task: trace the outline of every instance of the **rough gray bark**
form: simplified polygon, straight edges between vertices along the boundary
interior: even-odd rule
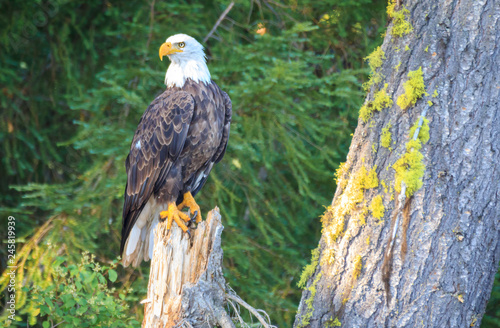
[[[414,29],[410,34],[399,38],[390,34],[394,22],[390,23],[382,47],[386,57],[380,69],[384,77],[372,90],[366,101],[373,100],[373,92],[388,83],[388,93],[395,102],[391,107],[375,113],[371,121],[365,124],[360,120],[351,145],[346,164],[349,169],[346,176],[352,176],[363,166],[370,168],[377,165],[378,178],[386,182],[389,192],[380,187],[363,191],[366,205],[377,195],[382,195],[385,208],[383,223],[367,215],[365,226],[355,218],[362,210],[361,202],[344,220],[342,233],[333,244],[326,241],[325,228],[319,245],[320,257],[304,291],[294,327],[328,327],[340,324],[344,327],[479,327],[489,297],[500,256],[500,1],[456,0],[439,1],[429,0],[412,0],[401,2],[410,12],[409,19]],[[430,139],[421,149],[426,167],[422,186],[413,196],[409,204],[409,220],[406,236],[403,230],[404,224],[399,224],[394,244],[389,283],[390,295],[388,303],[382,276],[382,265],[391,234],[391,227],[402,210],[396,203],[397,192],[390,196],[394,180],[393,164],[405,153],[410,129],[425,109],[430,129]],[[430,93],[404,112],[396,103],[396,99],[404,92],[403,85],[408,79],[407,73],[422,67],[426,91]],[[393,151],[380,147],[381,131],[390,121],[392,125]],[[361,255],[362,268],[358,278],[354,277],[355,259]],[[331,205],[341,203],[343,190],[339,188]],[[406,257],[400,252],[405,241],[407,245]],[[338,218],[332,217],[329,224],[334,224]],[[435,89],[438,97],[431,97]],[[435,103],[430,108],[427,100]]]

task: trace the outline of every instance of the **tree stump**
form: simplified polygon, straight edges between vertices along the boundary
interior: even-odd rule
[[[207,220],[199,223],[196,229],[191,230],[191,237],[180,229],[176,223],[172,224],[171,230],[167,232],[165,222],[160,223],[155,232],[155,242],[148,286],[147,299],[141,302],[145,305],[145,314],[142,327],[198,327],[202,328],[218,326],[225,327],[235,327],[231,319],[224,309],[225,297],[225,280],[221,269],[223,256],[223,252],[221,248],[221,235],[223,228],[218,207],[208,213]]]

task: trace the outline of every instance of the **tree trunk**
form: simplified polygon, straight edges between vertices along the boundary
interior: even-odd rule
[[[323,234],[311,265],[304,270],[305,287],[294,327],[479,327],[486,306],[500,258],[500,112],[500,2],[471,0],[411,0],[398,4],[389,14],[391,20],[381,48],[386,57],[379,51],[368,57],[372,70],[371,89],[361,115],[346,162],[337,173],[337,192],[323,218]],[[418,71],[421,67],[426,92],[419,97],[421,84]]]

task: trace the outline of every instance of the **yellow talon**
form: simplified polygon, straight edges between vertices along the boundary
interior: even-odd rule
[[[178,205],[178,209],[181,210],[185,207],[189,207],[190,209],[190,213],[193,215],[197,210],[196,223],[198,223],[202,221],[201,211],[199,206],[194,199],[191,193],[192,192],[186,192],[183,197],[183,202]]]
[[[182,220],[186,222],[190,220],[189,216],[179,210],[174,202],[168,204],[168,209],[165,211],[161,211],[160,214],[160,218],[163,219],[167,218],[167,230],[171,229],[172,221],[175,221],[178,225],[184,232],[188,232],[188,229]]]

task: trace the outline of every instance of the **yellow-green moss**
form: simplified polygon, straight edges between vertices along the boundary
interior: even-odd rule
[[[378,219],[382,219],[384,215],[385,211],[385,208],[383,204],[383,200],[381,195],[378,195],[373,198],[370,206],[370,210],[372,214],[372,216]]]
[[[362,181],[362,185],[361,185],[363,189],[368,189],[375,188],[378,186],[379,182],[378,177],[376,171],[377,166],[375,164],[375,166],[371,168],[369,172],[366,171],[366,169],[363,165],[362,169],[364,172],[368,172],[366,174],[363,178]]]
[[[383,187],[385,193],[388,193],[388,189],[386,184],[384,180],[381,180],[381,184]]]
[[[301,322],[298,327],[305,327],[309,325],[310,324],[310,320],[312,317],[314,309],[313,306],[314,297],[315,297],[317,291],[316,288],[317,284],[320,279],[323,273],[319,273],[311,285],[308,289],[311,293],[309,298],[307,299],[306,299],[305,303],[307,307],[306,309],[306,313],[302,318]]]
[[[408,151],[412,149],[419,150],[422,148],[422,144],[419,138],[415,140],[412,139],[407,143],[406,148]]]
[[[397,0],[389,0],[388,3],[387,9],[387,13],[389,17],[393,17],[394,13],[394,11],[396,4]]]
[[[375,72],[378,68],[382,66],[383,62],[383,61],[386,57],[384,52],[379,45],[372,53],[366,57],[364,59],[368,61],[369,66],[372,72]]]
[[[341,323],[337,317],[334,318],[336,319],[331,319],[326,322],[325,324],[325,328],[337,327],[341,327]]]
[[[414,71],[410,71],[408,75],[409,80],[404,83],[405,93],[398,97],[397,103],[404,111],[409,107],[414,105],[418,99],[422,97],[425,93],[425,86],[424,84],[422,68],[420,66],[419,69]]]
[[[373,102],[372,103],[374,112],[375,111],[380,111],[385,108],[392,106],[393,102],[391,98],[387,93],[387,89],[388,85],[387,82],[382,89],[376,93],[375,93]]]
[[[396,0],[389,0],[387,11],[388,16],[393,19],[393,27],[390,33],[394,36],[400,37],[410,33],[414,29],[408,19],[409,19],[410,11],[403,6],[400,10],[395,11]]]
[[[365,215],[359,214],[361,215],[358,215],[354,218],[357,219],[360,225],[360,226],[364,226],[366,223]]]
[[[381,82],[383,78],[383,74],[376,70],[382,66],[383,61],[386,57],[384,52],[379,45],[372,53],[363,59],[368,60],[368,64],[370,68],[370,75],[369,80],[365,83],[363,85],[364,90],[368,90],[371,86],[377,84]]]
[[[334,243],[344,232],[345,217],[351,213],[364,198],[364,191],[367,189],[376,188],[379,182],[375,166],[368,171],[364,165],[349,178],[345,188],[340,196],[338,197],[333,205],[328,207],[323,215],[321,220],[323,224],[323,233],[326,238],[326,242],[327,246],[324,251],[322,257],[322,263],[333,263],[335,256],[332,248]],[[364,217],[360,216],[359,219],[361,223]],[[367,213],[362,211],[361,214]]]
[[[429,48],[429,45],[427,45],[427,47],[423,50],[426,52],[428,52]]]
[[[324,214],[322,215],[321,220],[323,228],[322,230],[322,234],[325,233],[327,237],[327,245],[330,246],[340,236],[343,231],[344,227],[344,215],[339,206],[328,206]],[[329,251],[332,249],[329,246],[325,251],[325,253]],[[330,258],[332,254],[328,254],[326,257]],[[324,253],[322,264],[324,259],[326,261],[325,255]],[[329,260],[328,259],[327,263],[334,263]]]
[[[368,171],[365,166],[362,166],[349,180],[344,191],[335,205],[327,208],[327,210],[323,216],[323,221],[324,225],[328,223],[329,219],[333,219],[330,228],[330,232],[329,234],[334,242],[343,231],[344,219],[345,216],[351,213],[355,206],[363,200],[364,196],[363,194],[364,190],[374,188],[378,186],[378,179],[376,171],[377,166],[375,166]]]
[[[394,190],[392,185],[390,185],[390,188],[389,193],[391,196],[389,200],[389,202],[393,200],[394,200]]]
[[[367,246],[371,245],[370,244],[370,236],[367,236],[366,241]]]
[[[429,107],[433,106],[433,102],[429,100],[428,103]]]
[[[393,101],[389,95],[388,96],[387,90],[388,84],[386,83],[383,88],[379,91],[375,93],[373,101],[371,101],[361,107],[360,112],[360,118],[366,123],[372,116],[373,112],[382,110],[385,108],[392,107]]]
[[[321,261],[322,266],[323,265],[330,265],[334,263],[335,257],[335,252],[333,248],[329,247],[324,250],[323,253]]]
[[[380,144],[381,146],[386,148],[391,151],[392,151],[391,145],[392,139],[392,135],[390,131],[390,129],[392,126],[392,124],[390,122],[387,126],[382,129],[381,137],[380,140]]]
[[[359,116],[365,124],[371,117],[373,112],[372,106],[372,103],[373,102],[369,101],[361,107],[359,112]],[[368,126],[371,127],[373,126]]]
[[[395,170],[395,189],[399,194],[401,191],[401,182],[404,182],[406,186],[406,196],[409,197],[413,195],[423,185],[422,180],[425,170],[425,166],[423,163],[423,156],[417,148],[413,147],[394,163],[393,167]],[[418,144],[420,144],[420,140],[418,139],[414,141]]]
[[[428,119],[424,117],[423,120],[417,139],[419,139],[423,145],[424,144],[427,143],[430,137],[429,131],[430,131],[429,125],[429,121]],[[409,134],[409,138],[411,141],[414,137],[415,132],[419,124],[420,117],[411,128]],[[419,146],[415,146],[413,147],[417,147]]]
[[[335,178],[337,186],[340,190],[343,190],[345,187],[347,183],[347,179],[345,177],[347,172],[349,168],[346,163],[345,161],[344,163],[340,163],[339,167],[338,168],[335,173]]]
[[[363,206],[361,210],[359,210],[354,214],[352,218],[357,221],[358,221],[360,226],[364,226],[366,223],[366,222],[365,218],[368,212],[368,208],[365,206]]]
[[[361,255],[357,255],[354,260],[353,265],[354,265],[353,276],[354,280],[357,280],[361,272],[362,266],[362,259]]]
[[[432,95],[433,98],[439,97],[437,96],[439,95],[437,89],[435,89]]]
[[[410,49],[408,45],[405,46],[405,51],[409,51]]]
[[[319,247],[311,251],[312,254],[311,263],[305,266],[303,270],[301,275],[300,280],[297,284],[299,288],[303,288],[305,287],[308,280],[312,275],[314,272],[318,264],[319,256],[320,252]]]
[[[393,186],[391,184],[387,185],[388,184],[384,181],[386,180],[381,180],[381,184],[383,188],[385,194],[390,194],[391,196],[390,201],[394,200],[393,199]],[[390,166],[386,167],[387,172],[390,168]]]
[[[398,63],[394,68],[396,71],[399,70],[401,63],[401,61],[398,62]]]
[[[396,161],[393,167],[396,171],[395,176],[395,190],[399,193],[401,190],[401,181],[405,183],[407,187],[406,192],[406,196],[409,197],[422,187],[422,180],[425,170],[425,166],[423,163],[423,156],[420,151],[422,144],[428,142],[430,137],[429,132],[429,121],[424,116],[422,125],[417,138],[414,140],[414,135],[417,128],[419,120],[417,120],[410,130],[409,135],[409,141],[406,146],[406,153],[400,159]]]

